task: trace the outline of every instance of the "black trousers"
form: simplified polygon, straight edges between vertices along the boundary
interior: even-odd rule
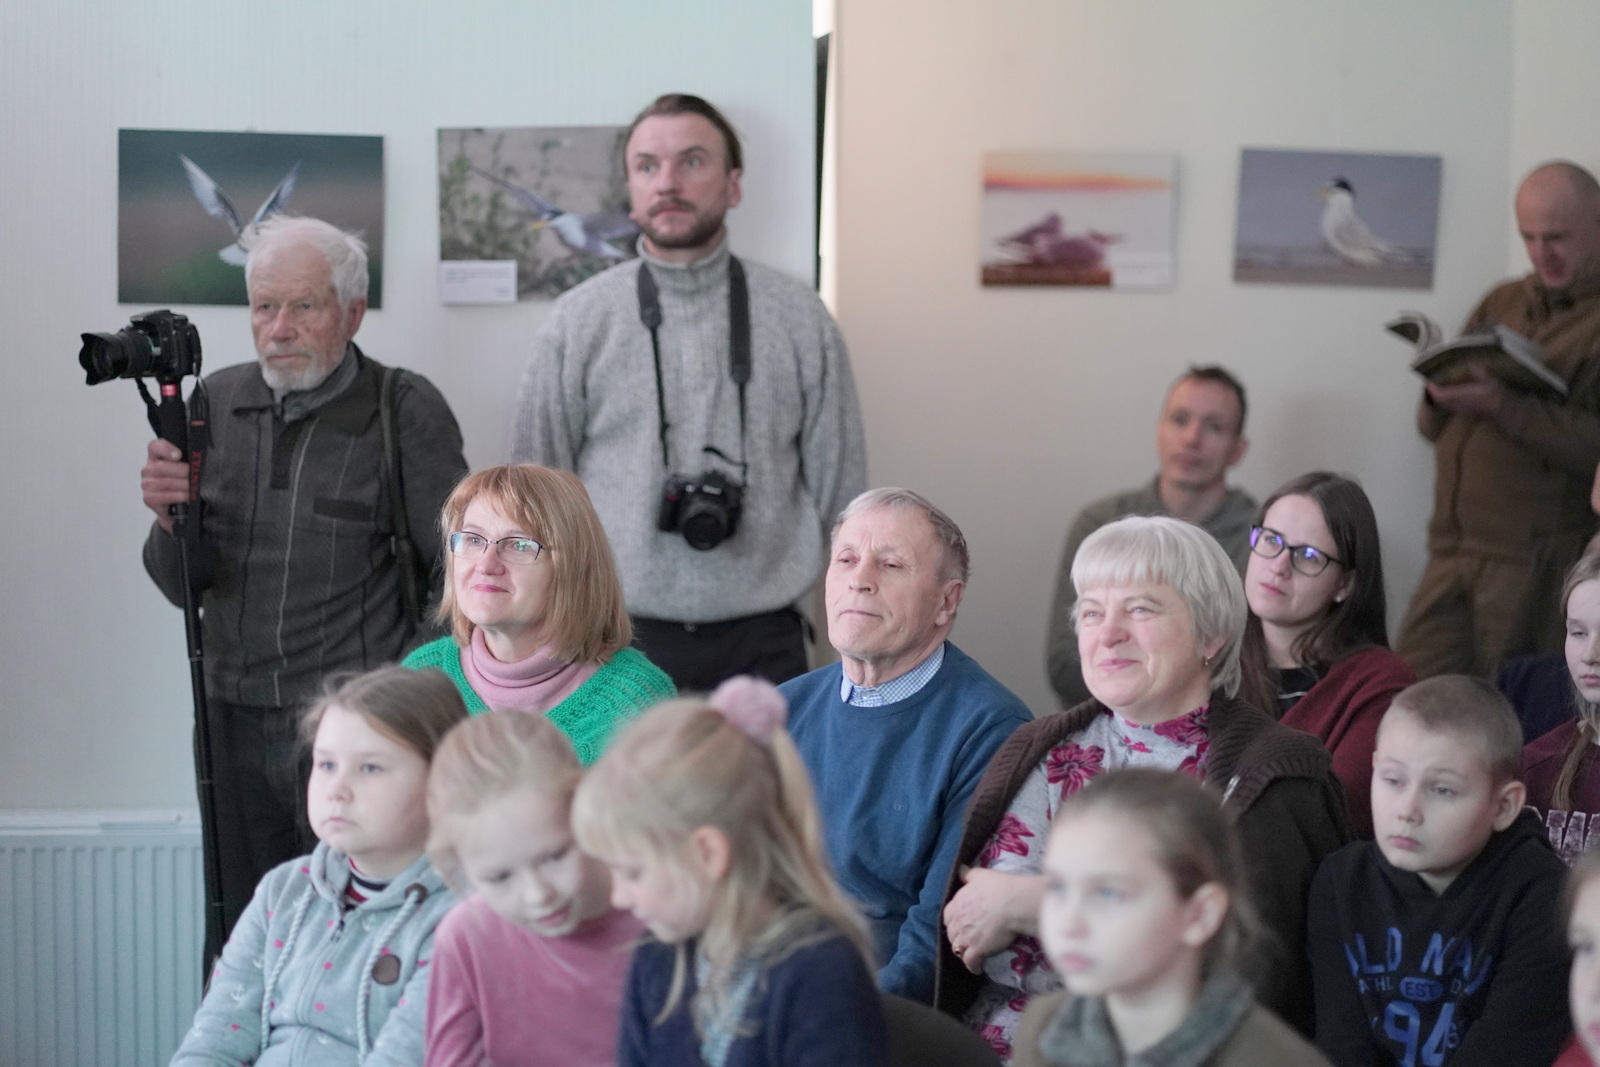
[[[681,692],[708,692],[725,680],[739,674],[752,674],[777,684],[808,671],[803,617],[793,609],[782,610],[713,623],[689,623],[634,617],[634,645],[670,676]]]
[[[214,900],[219,889],[222,903],[224,942],[249,902],[261,877],[279,864],[309,852],[316,842],[306,820],[305,801],[309,767],[309,748],[298,743],[298,723],[302,709],[249,706],[218,701],[207,696],[216,811],[207,813],[202,797],[202,819],[210,818],[215,826],[220,864],[221,887],[207,885],[207,901]],[[206,974],[223,947],[207,938],[205,953]]]

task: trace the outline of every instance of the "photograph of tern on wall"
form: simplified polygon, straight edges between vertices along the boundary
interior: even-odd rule
[[[1234,265],[1234,281],[1276,283],[1421,288],[1432,288],[1442,165],[1440,156],[1263,149],[1246,148],[1242,151]]]
[[[381,308],[384,206],[383,137],[331,135],[124,129],[119,131],[118,299],[120,303],[245,305],[244,250],[238,239],[254,223],[275,212],[318,218],[357,234],[367,243],[369,259],[369,308]]]
[[[983,154],[984,187],[981,230],[981,281],[984,286],[1038,285],[1107,287],[1134,290],[1170,290],[1174,277],[1174,228],[1176,157],[1170,154],[1064,151],[995,152]]]
[[[548,299],[625,259],[634,258],[637,228],[631,220],[621,142],[625,127],[544,127],[440,129],[438,136],[440,219],[441,298],[448,303],[498,302],[493,296],[452,281],[470,278],[465,263],[515,265],[515,300]]]

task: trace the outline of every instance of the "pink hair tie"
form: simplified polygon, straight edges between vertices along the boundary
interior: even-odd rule
[[[775,686],[764,680],[749,676],[738,676],[725,681],[708,698],[708,703],[734,727],[759,744],[768,745],[776,730],[785,725],[787,718],[787,703]]]

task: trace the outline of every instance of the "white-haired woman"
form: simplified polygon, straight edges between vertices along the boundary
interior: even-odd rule
[[[1126,766],[1160,767],[1190,774],[1218,790],[1237,819],[1250,887],[1265,924],[1278,941],[1256,986],[1259,1000],[1302,1029],[1309,1027],[1309,976],[1304,961],[1303,919],[1307,889],[1320,859],[1352,836],[1340,788],[1321,743],[1238,699],[1241,678],[1240,651],[1248,611],[1237,570],[1215,540],[1197,527],[1168,517],[1134,517],[1111,523],[1084,540],[1072,567],[1079,648],[1091,701],[1022,727],[999,749],[974,794],[946,901],[937,997],[939,1008],[964,1017],[1005,1057],[1027,997],[1061,986],[1036,940],[1043,849],[1050,821],[1061,802],[1103,771]]]

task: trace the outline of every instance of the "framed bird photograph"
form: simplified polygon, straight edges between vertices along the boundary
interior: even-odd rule
[[[1243,282],[1418,288],[1432,288],[1438,221],[1442,164],[1440,156],[1244,148],[1241,161],[1233,280]]]
[[[981,228],[981,283],[986,286],[1092,286],[1131,290],[1164,290],[1173,287],[1175,269],[1174,245],[1176,158],[1173,154],[1070,151],[993,151],[983,155],[983,198]]]
[[[438,133],[441,296],[446,303],[502,302],[512,300],[550,299],[620,261],[634,257],[637,228],[628,215],[629,203],[622,151],[623,126],[441,129]],[[452,280],[483,277],[472,268],[502,265],[515,277],[501,297],[470,284],[452,284]]]
[[[371,136],[119,129],[118,301],[133,304],[247,304],[240,236],[252,223],[274,213],[316,217],[360,235],[369,248],[369,308],[381,308],[384,205],[383,137]]]

